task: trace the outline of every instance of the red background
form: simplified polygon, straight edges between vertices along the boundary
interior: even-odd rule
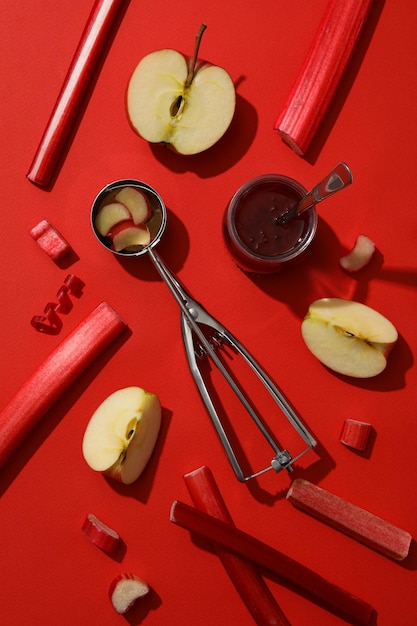
[[[101,69],[55,183],[49,191],[37,188],[25,178],[92,6],[82,0],[22,2],[3,0],[0,7],[2,225],[1,268],[1,372],[3,405],[65,335],[102,300],[108,301],[128,323],[132,333],[101,357],[52,408],[0,472],[0,524],[1,532],[0,602],[2,622],[21,626],[35,624],[120,624],[249,625],[254,623],[215,556],[169,522],[169,508],[175,498],[190,502],[182,475],[206,463],[212,470],[237,525],[371,603],[377,609],[379,626],[416,624],[416,550],[400,565],[294,509],[284,498],[291,476],[270,472],[248,486],[236,481],[189,374],[180,332],[178,307],[146,258],[124,266],[96,242],[89,225],[89,209],[96,194],[107,182],[126,177],[141,179],[157,188],[170,210],[168,227],[158,252],[194,295],[246,345],[283,389],[322,446],[306,457],[300,475],[417,535],[416,478],[416,369],[415,364],[417,292],[415,170],[417,74],[415,70],[417,17],[414,2],[376,1],[358,49],[307,158],[296,156],[272,129],[326,6],[326,0],[190,1],[130,1]],[[235,118],[226,136],[208,153],[185,158],[144,142],[129,128],[124,107],[125,87],[136,64],[148,52],[169,46],[191,54],[196,33],[202,21],[208,25],[200,55],[226,68],[236,83],[238,98]],[[234,266],[221,239],[221,217],[230,196],[248,177],[273,172],[292,176],[310,188],[341,159],[351,165],[354,185],[320,206],[319,232],[308,261],[292,272],[262,279],[250,278]],[[385,372],[375,379],[356,381],[333,375],[307,352],[300,334],[300,322],[311,301],[324,295],[358,299],[389,317],[401,334]],[[125,489],[90,470],[81,456],[81,439],[90,416],[101,401],[114,390],[134,383],[158,394],[164,408],[162,432],[154,455],[142,478]],[[29,322],[51,300],[69,271],[85,281],[85,290],[65,317],[60,335],[50,336],[36,332]],[[110,580],[121,571],[135,571],[152,586],[152,595],[124,619],[115,614],[106,595]],[[292,625],[334,625],[346,622],[270,579],[266,579]],[[114,560],[87,542],[79,527],[90,511],[120,532],[126,548]],[[29,236],[29,230],[45,217],[69,240],[75,254],[63,265],[53,263]],[[356,277],[344,274],[337,263],[362,231],[376,242],[377,252],[369,267]],[[366,454],[356,454],[339,443],[340,428],[346,417],[372,422],[375,434]]]

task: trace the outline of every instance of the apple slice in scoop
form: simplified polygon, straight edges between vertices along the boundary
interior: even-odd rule
[[[131,219],[131,216],[126,206],[120,202],[112,202],[101,207],[95,218],[95,227],[98,233],[104,236],[107,236],[114,226],[120,222],[122,222]]]
[[[302,336],[308,348],[318,360],[331,369],[345,375],[360,378],[366,378],[376,376],[385,369],[389,353],[398,339],[397,330],[391,322],[377,311],[361,303],[337,298],[323,298],[312,303],[301,327]]]
[[[150,243],[151,239],[150,231],[146,225],[135,225],[132,219],[117,223],[109,234],[111,237],[114,250],[118,252],[124,250],[131,251],[141,247],[146,246]]]
[[[161,406],[157,395],[146,391],[139,387],[128,387],[116,391],[106,398],[93,414],[88,424],[83,437],[82,448],[83,455],[88,465],[94,470],[105,474],[125,484],[131,484],[139,477],[149,460],[157,440],[161,422]]]
[[[115,195],[115,200],[123,204],[128,210],[135,225],[139,225],[145,223],[151,215],[151,208],[148,199],[144,193],[137,189],[132,187],[124,187]]]

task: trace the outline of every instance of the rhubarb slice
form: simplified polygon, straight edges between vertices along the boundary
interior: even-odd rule
[[[330,0],[312,43],[282,111],[276,121],[274,127],[289,146],[299,155],[305,154],[328,108],[352,55],[371,7],[373,0]]]
[[[343,425],[340,437],[340,442],[347,446],[362,452],[366,449],[369,437],[373,426],[369,423],[352,419],[345,419]]]
[[[106,553],[112,556],[116,551],[120,541],[120,537],[117,532],[105,524],[93,514],[88,514],[86,517],[82,526],[82,531],[91,542]]]
[[[385,555],[397,560],[403,560],[408,554],[412,538],[409,533],[399,528],[367,511],[303,479],[295,479],[287,494],[287,499],[296,507],[378,551]]]
[[[45,253],[52,259],[56,261],[66,254],[71,250],[71,246],[62,235],[47,219],[42,220],[30,230],[30,235],[38,244]]]
[[[373,617],[374,609],[366,602],[328,581],[313,571],[275,549],[235,527],[182,502],[175,501],[171,507],[170,520],[174,523],[190,531],[198,534],[244,558],[248,559],[259,566],[278,576],[281,580],[292,585],[311,599],[324,604],[333,611],[355,620],[359,624],[368,625]]]
[[[109,596],[115,611],[119,614],[125,614],[135,603],[139,599],[146,595],[149,591],[149,586],[145,581],[136,575],[131,573],[125,573],[117,576],[112,582],[109,589]]]
[[[214,543],[217,554],[236,589],[258,626],[266,626],[270,625],[283,626],[290,625],[288,621],[255,565],[251,562]],[[194,504],[197,508],[234,527],[232,519],[211,471],[206,465],[185,475],[184,479]]]
[[[0,413],[0,467],[4,464],[29,432],[46,412],[75,380],[127,326],[120,316],[106,302],[102,302],[60,343],[26,381]]]
[[[61,159],[62,153],[82,105],[87,92],[90,87],[99,62],[117,18],[119,9],[125,4],[124,0],[96,0],[84,30],[48,123],[26,178],[43,188],[48,186]]]

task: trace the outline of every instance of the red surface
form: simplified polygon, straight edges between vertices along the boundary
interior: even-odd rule
[[[0,472],[0,523],[1,537],[0,595],[2,623],[27,624],[175,624],[206,626],[253,623],[215,555],[168,520],[172,500],[190,501],[182,476],[205,463],[211,468],[236,525],[376,606],[378,626],[413,626],[417,621],[415,597],[417,557],[414,544],[407,560],[397,564],[290,506],[285,499],[291,476],[272,472],[245,486],[236,481],[189,374],[180,333],[178,307],[147,258],[123,265],[96,242],[89,225],[89,209],[97,192],[107,183],[123,177],[139,178],[156,187],[170,209],[168,227],[158,252],[189,290],[246,345],[276,380],[321,444],[317,452],[307,454],[297,474],[417,535],[416,372],[415,364],[417,292],[415,169],[417,75],[415,71],[417,15],[412,1],[376,3],[350,67],[306,159],[296,156],[272,130],[325,8],[326,0],[291,0],[227,3],[216,0],[197,2],[130,2],[108,51],[51,190],[38,189],[25,178],[91,9],[90,2],[40,0],[34,4],[3,0],[1,7],[1,169],[3,192],[1,267],[2,401],[4,405],[50,351],[101,301],[106,299],[129,324],[131,334],[92,365],[43,419]],[[141,141],[132,131],[125,116],[124,95],[131,72],[145,53],[168,46],[190,54],[201,21],[208,24],[201,55],[228,70],[236,84],[238,97],[235,120],[225,138],[208,153],[185,158]],[[353,171],[353,185],[320,206],[319,232],[309,260],[289,273],[254,280],[238,270],[228,256],[221,235],[222,214],[230,196],[246,179],[269,171],[289,175],[310,188],[340,160],[346,161]],[[311,300],[325,295],[358,299],[389,317],[401,334],[385,373],[368,381],[347,380],[326,370],[307,352],[300,335],[300,322]],[[164,410],[162,432],[154,455],[141,480],[125,488],[92,472],[81,457],[81,439],[90,416],[100,402],[115,389],[135,383],[159,394]],[[63,321],[59,335],[37,333],[29,321],[53,300],[69,271],[85,281],[85,289]],[[267,582],[292,625],[334,626],[346,622],[269,578]],[[106,593],[115,574],[129,570],[146,579],[153,593],[125,618],[115,615]],[[122,536],[125,549],[113,560],[84,538],[80,526],[91,511]],[[56,265],[28,234],[41,219],[48,219],[70,243],[75,253]],[[337,263],[361,231],[375,240],[378,251],[370,266],[354,278],[343,273]],[[338,442],[345,417],[371,422],[375,433],[365,454],[358,454]],[[255,450],[261,464],[270,461]]]

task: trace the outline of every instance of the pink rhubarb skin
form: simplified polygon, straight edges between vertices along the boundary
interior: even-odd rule
[[[92,543],[108,554],[113,555],[116,551],[120,542],[120,538],[117,532],[105,524],[93,514],[88,514],[86,517],[82,526],[82,531]]]
[[[296,507],[352,537],[387,556],[397,560],[403,560],[408,554],[412,538],[409,533],[394,526],[390,523],[359,507],[303,479],[296,479],[292,484],[287,494],[287,499]]]
[[[225,569],[236,589],[258,626],[288,626],[289,622],[278,605],[257,568],[249,561],[215,544],[216,551]],[[230,525],[235,526],[210,469],[206,465],[196,470],[183,476],[194,504],[197,508]]]
[[[42,220],[30,230],[30,235],[47,255],[55,261],[59,260],[63,256],[71,250],[71,246],[56,228],[46,220]]]
[[[360,451],[364,451],[366,448],[370,434],[373,426],[369,423],[351,419],[345,419],[340,437],[340,442],[347,446]]]
[[[324,605],[337,613],[354,620],[356,624],[369,625],[374,616],[375,611],[369,604],[323,578],[308,568],[250,535],[227,523],[182,502],[175,501],[171,507],[170,520],[174,523],[211,541],[216,544],[246,559],[276,575],[283,581],[290,584],[310,598]]]
[[[120,316],[106,302],[102,302],[60,343],[26,381],[0,413],[0,467],[2,467],[26,436],[63,393],[77,378],[127,326]]]
[[[285,141],[297,154],[302,155],[306,153],[335,93],[356,45],[372,4],[373,0],[330,0],[312,43],[282,111],[276,121],[274,127]]]
[[[101,56],[122,5],[125,4],[125,0],[96,0],[75,53],[47,126],[27,175],[30,181],[42,187],[49,185],[69,136],[99,62]]]

